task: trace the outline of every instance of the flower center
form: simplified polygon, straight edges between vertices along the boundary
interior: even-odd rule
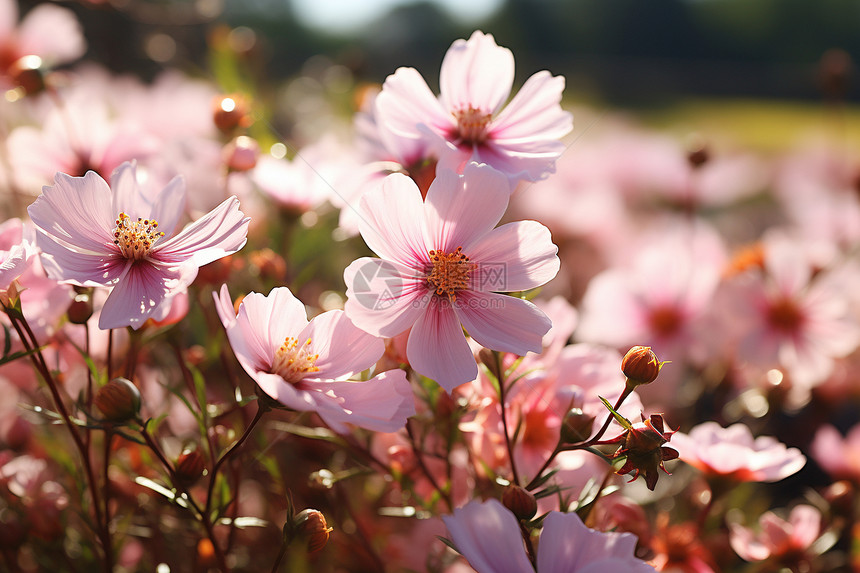
[[[311,343],[310,337],[304,344],[299,345],[297,339],[292,337],[286,337],[285,341],[276,352],[272,366],[271,371],[291,383],[297,383],[310,374],[319,371],[314,362],[319,358],[319,354],[310,354],[309,348]]]
[[[487,138],[487,128],[491,119],[491,115],[470,106],[470,107],[456,111],[453,114],[457,121],[458,127],[458,134],[464,144],[479,144],[484,142]]]
[[[683,322],[683,318],[677,308],[669,305],[662,305],[651,309],[648,317],[648,321],[655,334],[665,337],[673,335],[680,329]]]
[[[456,292],[468,287],[470,274],[478,266],[470,261],[469,257],[462,253],[462,247],[458,247],[453,253],[446,253],[440,250],[430,250],[429,253],[433,267],[427,277],[427,283],[434,288],[437,295],[450,297],[451,301],[456,300]]]
[[[165,234],[157,230],[158,224],[155,220],[138,218],[135,222],[126,213],[121,212],[115,222],[114,235],[114,242],[119,248],[125,258],[137,260],[143,259],[149,252],[152,247]]]
[[[772,302],[767,310],[767,319],[769,324],[775,329],[785,333],[795,333],[802,323],[804,318],[801,310],[793,300],[784,297]]]

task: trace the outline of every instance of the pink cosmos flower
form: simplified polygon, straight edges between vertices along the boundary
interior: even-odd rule
[[[846,356],[855,350],[860,342],[860,326],[851,312],[849,294],[852,290],[851,274],[841,273],[836,269],[816,272],[802,242],[772,233],[764,242],[763,274],[755,268],[725,282],[714,303],[724,310],[722,315],[739,359],[763,371],[777,367],[787,374],[792,384],[806,390],[822,382],[833,372],[835,359]]]
[[[93,171],[82,177],[71,177],[62,173],[56,174],[54,186],[43,188],[43,192],[27,210],[38,230],[37,242],[42,251],[42,262],[51,278],[82,286],[104,286],[113,288],[101,311],[99,328],[106,329],[128,326],[138,328],[152,315],[163,315],[162,303],[192,283],[200,266],[237,251],[245,244],[249,219],[239,210],[238,200],[233,196],[171,238],[182,211],[185,193],[182,178],[175,178],[153,200],[138,187],[134,164],[124,163],[112,174],[111,187]]]
[[[772,512],[766,512],[758,519],[761,531],[757,533],[736,523],[730,524],[730,542],[732,547],[739,556],[746,561],[763,561],[769,559],[779,560],[788,564],[797,565],[801,562],[808,562],[816,556],[809,548],[818,538],[821,532],[821,515],[818,509],[808,505],[800,504],[791,510],[788,520],[783,519]]]
[[[344,433],[350,423],[375,431],[392,432],[404,427],[407,417],[415,413],[411,388],[402,370],[389,370],[366,381],[350,380],[349,376],[372,367],[385,351],[383,341],[355,327],[341,310],[327,311],[308,322],[304,305],[285,287],[276,288],[267,296],[252,292],[242,299],[236,314],[226,284],[219,294],[214,293],[217,310],[237,359],[245,370],[265,393],[286,406],[299,411],[316,411],[333,430]]]
[[[506,108],[502,108],[510,93],[514,77],[514,59],[509,49],[497,46],[492,35],[475,31],[468,41],[456,40],[443,58],[440,76],[440,97],[435,97],[415,68],[401,68],[387,78],[376,100],[376,120],[381,129],[380,138],[385,145],[396,146],[401,139],[424,141],[435,153],[442,166],[459,171],[470,159],[492,165],[513,180],[537,180],[554,170],[554,162],[566,147],[558,140],[572,130],[572,115],[561,108],[560,103],[565,81],[563,77],[554,77],[545,70],[532,75]]]
[[[633,556],[637,537],[628,533],[606,533],[593,530],[584,525],[576,513],[550,512],[544,521],[537,552],[537,573],[593,573],[607,571],[624,571],[634,573],[654,572],[654,568]],[[497,500],[491,499],[484,502],[475,501],[455,510],[452,516],[442,516],[451,537],[458,550],[478,573],[535,573],[524,547],[517,518]]]
[[[789,448],[772,437],[764,436],[754,439],[747,426],[740,423],[724,428],[712,421],[695,426],[687,435],[680,432],[673,435],[672,446],[679,451],[680,459],[707,474],[724,477],[738,481],[773,482],[781,480],[799,471],[806,463],[806,457],[797,448]]]
[[[347,287],[346,313],[357,326],[376,336],[393,337],[412,327],[407,344],[407,357],[414,370],[435,380],[447,390],[476,378],[479,369],[461,329],[465,328],[476,342],[491,349],[522,355],[541,350],[543,337],[552,323],[535,305],[522,299],[501,295],[494,292],[522,291],[540,286],[553,278],[560,268],[556,249],[545,226],[533,221],[514,222],[495,228],[507,208],[509,184],[505,176],[489,166],[472,163],[460,174],[440,168],[424,202],[414,181],[398,173],[388,176],[380,187],[365,193],[358,210],[361,216],[360,231],[366,243],[382,259],[362,258],[355,261],[343,273]]]

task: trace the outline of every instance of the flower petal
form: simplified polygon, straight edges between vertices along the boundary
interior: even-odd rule
[[[512,52],[508,49],[497,45],[492,35],[475,30],[468,41],[457,39],[445,54],[440,71],[440,100],[445,109],[452,112],[459,110],[473,108],[489,114],[495,113],[506,101],[513,85],[515,65]]]
[[[516,517],[496,499],[490,499],[484,502],[472,501],[463,507],[454,510],[454,515],[441,517],[447,526],[451,539],[458,550],[478,573],[533,573],[533,569],[526,554]]]
[[[300,344],[309,339],[311,352],[318,355],[314,364],[319,370],[312,378],[332,380],[365,370],[374,364],[383,355],[385,348],[383,340],[356,327],[342,310],[332,310],[314,317],[297,337]]]
[[[535,221],[520,221],[506,224],[493,230],[472,247],[468,254],[478,265],[470,278],[474,289],[483,291],[512,292],[526,290],[540,286],[552,280],[558,273],[560,266],[557,246],[553,244],[549,229]]]
[[[367,257],[363,257],[350,264],[344,271],[344,280],[347,285],[345,311],[350,320],[358,327],[375,336],[391,337],[407,330],[416,322],[423,312],[429,301],[429,292],[425,279],[416,276],[413,270],[389,261]]]
[[[324,421],[336,432],[346,433],[350,430],[344,425],[348,423],[373,431],[382,432],[394,432],[404,427],[408,417],[415,414],[414,396],[404,371],[397,369],[382,373],[367,381],[316,382],[308,380],[302,381],[302,386],[312,387],[319,390],[317,399],[317,411]]]
[[[197,267],[202,266],[237,251],[243,247],[246,241],[250,218],[245,217],[239,209],[239,200],[233,195],[214,209],[196,221],[188,225],[177,235],[163,242],[157,243],[150,252],[150,256],[162,262],[171,263],[188,261]]]
[[[389,146],[389,132],[399,137],[420,140],[425,137],[418,126],[425,125],[436,133],[447,133],[455,128],[454,118],[440,103],[430,90],[420,73],[413,68],[399,68],[395,73],[387,77],[375,101],[376,122],[380,129],[380,136],[386,146]],[[390,142],[396,144],[396,139]]]
[[[407,343],[407,357],[414,370],[425,376],[434,380],[449,392],[458,385],[475,380],[478,373],[477,364],[463,333],[457,316],[447,299],[432,297],[429,304],[412,327]]]
[[[556,140],[568,134],[573,128],[572,114],[563,110],[560,104],[566,80],[561,76],[553,76],[547,71],[541,71],[531,76],[511,101],[490,125],[490,133],[493,140],[502,147],[549,140]]]
[[[43,192],[27,210],[36,227],[59,243],[79,251],[102,254],[109,254],[113,252],[113,230],[116,213],[111,213],[111,192],[106,182],[94,172],[90,171],[83,177],[73,177],[58,172],[55,177],[55,185],[43,187]]]
[[[167,283],[173,277],[170,273],[147,262],[136,262],[129,261],[126,274],[121,276],[102,307],[99,320],[99,328],[103,330],[128,326],[137,329],[154,313],[170,291]]]
[[[429,239],[433,247],[449,253],[461,246],[467,255],[471,255],[472,244],[481,240],[496,226],[507,208],[511,189],[509,181],[505,175],[489,166],[470,163],[465,168],[462,177],[449,169],[439,169],[427,193],[425,208]]]
[[[460,291],[454,306],[459,321],[474,340],[486,348],[515,354],[523,356],[530,351],[540,353],[542,349],[542,338],[550,330],[551,322],[548,317],[533,304],[525,300],[509,296],[471,291]]]
[[[400,264],[413,269],[422,269],[429,261],[428,250],[435,248],[427,245],[423,202],[417,186],[413,180],[403,174],[392,174],[383,179],[382,183],[367,192],[362,196],[359,208],[359,230],[366,244],[380,257]]]

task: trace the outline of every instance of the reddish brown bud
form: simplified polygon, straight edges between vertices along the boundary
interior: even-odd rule
[[[595,416],[586,414],[580,408],[572,408],[565,416],[562,422],[560,433],[560,442],[566,444],[571,444],[583,442],[589,438],[593,429],[593,425],[595,420]]]
[[[663,445],[670,440],[675,431],[671,430],[665,430],[662,415],[653,413],[648,419],[642,418],[642,422],[634,424],[620,436],[612,441],[620,442],[621,446],[612,458],[626,457],[625,463],[616,473],[623,475],[629,473],[633,474],[632,481],[638,478],[640,474],[644,475],[647,488],[654,491],[659,475],[656,470],[661,469],[669,475],[662,462],[677,459],[679,455],[676,449]]]
[[[293,522],[292,533],[294,539],[299,539],[304,540],[307,544],[308,552],[312,554],[317,552],[323,549],[327,542],[332,528],[327,526],[326,520],[322,513],[317,510],[311,509],[305,509],[296,516]]]
[[[117,422],[123,422],[133,419],[138,415],[141,404],[140,392],[132,382],[124,378],[115,378],[99,389],[94,398],[95,405],[108,421]]]
[[[622,359],[622,371],[627,378],[628,385],[636,386],[653,382],[657,377],[661,369],[665,362],[660,362],[650,347],[642,346],[633,346]]]
[[[281,282],[285,279],[287,272],[287,267],[286,262],[282,256],[274,252],[272,249],[265,248],[260,250],[254,251],[249,255],[249,259],[252,266],[257,272],[262,279]]]
[[[23,89],[27,95],[32,95],[43,91],[46,87],[43,63],[40,57],[33,55],[29,55],[20,58],[13,63],[8,69],[8,75],[12,81]]]
[[[182,485],[187,487],[192,485],[202,476],[205,469],[205,460],[203,454],[197,449],[192,450],[185,450],[177,459],[175,465],[175,473],[176,479],[180,481]]]
[[[213,120],[217,128],[223,133],[228,135],[240,127],[248,127],[252,122],[248,112],[248,104],[244,97],[236,94],[229,94],[231,95],[217,96],[213,101]]]
[[[79,325],[86,324],[93,314],[93,304],[90,292],[82,292],[77,294],[67,309],[67,316],[70,323]]]
[[[710,158],[710,150],[706,144],[699,142],[692,146],[691,146],[687,153],[687,159],[690,166],[695,169],[699,168],[706,164]]]
[[[511,485],[505,489],[502,498],[503,505],[507,508],[520,520],[529,520],[537,513],[537,504],[535,496],[531,493],[518,485]]]

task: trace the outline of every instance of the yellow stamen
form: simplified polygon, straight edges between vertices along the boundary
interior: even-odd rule
[[[131,259],[140,260],[147,256],[150,250],[159,239],[165,234],[157,230],[158,224],[155,220],[138,218],[135,222],[126,213],[121,212],[115,222],[114,235],[114,242],[119,248],[124,257]]]
[[[310,374],[319,371],[314,362],[319,358],[319,354],[310,354],[311,339],[309,338],[304,344],[300,345],[295,337],[286,337],[285,341],[276,352],[271,369],[272,373],[279,375],[289,383],[297,383]]]
[[[462,253],[462,247],[458,247],[453,253],[446,253],[440,250],[432,250],[428,252],[433,266],[427,277],[428,283],[434,288],[437,295],[449,297],[451,301],[456,301],[456,292],[469,287],[471,272],[478,266],[470,261],[469,257]]]

